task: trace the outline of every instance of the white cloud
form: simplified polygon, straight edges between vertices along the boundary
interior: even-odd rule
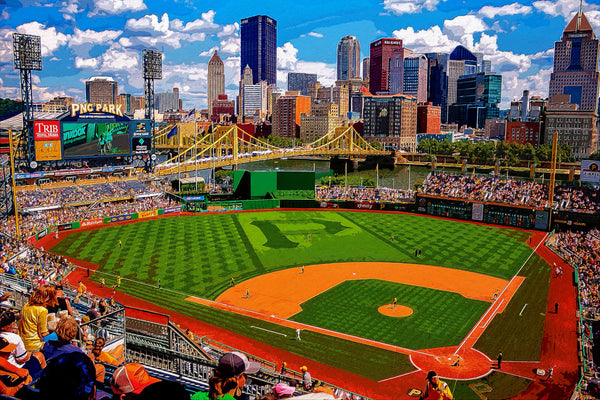
[[[79,13],[83,11],[83,9],[79,8],[79,4],[77,0],[73,0],[69,1],[64,1],[61,3],[61,7],[58,11],[65,14],[75,14]]]
[[[489,35],[482,33],[481,39],[472,49],[472,51],[483,53],[486,59],[490,60],[494,71],[503,74],[507,71],[516,71],[520,73],[526,72],[531,66],[531,57],[528,55],[520,54],[504,51],[500,51],[498,48],[496,35]]]
[[[127,30],[134,32],[140,33],[144,33],[152,36],[156,36],[168,33],[169,31],[169,17],[167,13],[164,13],[159,22],[158,16],[154,15],[146,15],[138,19],[128,19],[125,26]]]
[[[240,23],[236,22],[235,23],[222,26],[222,30],[216,35],[220,38],[238,34],[239,30],[239,24]]]
[[[204,57],[212,56],[214,52],[215,51],[219,49],[219,47],[217,46],[215,46],[206,51],[201,52],[199,55],[199,56]]]
[[[129,38],[132,46],[143,45],[154,47],[159,47],[159,45],[164,45],[176,49],[180,48],[182,41],[189,42],[204,41],[206,38],[206,32],[201,32],[197,23],[186,28],[180,20],[175,20],[174,24],[170,24],[168,14],[164,13],[159,20],[158,16],[154,15],[146,15],[138,19],[128,19],[124,28],[130,33]],[[171,30],[169,26],[174,26],[176,30]],[[181,32],[178,30],[188,30],[188,32]]]
[[[83,31],[75,27],[74,32],[69,41],[69,47],[88,46],[98,44],[108,44],[122,34],[122,31],[118,30],[95,31],[88,29]]]
[[[0,63],[7,63],[12,62],[13,58],[12,39],[12,35],[13,31],[8,29],[0,29],[0,38],[4,39],[0,41]]]
[[[321,38],[325,35],[316,32],[312,32],[312,31],[308,33],[308,35],[314,37]]]
[[[240,54],[241,50],[241,40],[239,37],[233,36],[227,39],[220,42],[221,51],[224,53],[236,55],[236,54]]]
[[[291,42],[287,42],[281,47],[277,47],[277,68],[284,70],[295,70],[297,60],[297,56],[298,50],[293,46]]]
[[[10,18],[10,14],[5,10],[4,9],[0,15],[0,20],[8,20]]]
[[[432,11],[436,10],[436,7],[440,0],[384,0],[384,9],[396,15],[419,13],[424,9],[428,11]]]
[[[89,68],[96,69],[98,66],[99,62],[98,58],[91,58],[85,59],[80,57],[76,57],[75,62],[75,67],[81,69],[85,68]]]
[[[60,32],[57,32],[55,27],[50,27],[46,29],[45,26],[37,22],[31,22],[18,26],[16,30],[20,33],[35,35],[42,37],[41,43],[42,53],[43,56],[49,56],[60,47],[66,44],[70,38],[70,35],[66,35]]]
[[[451,40],[447,35],[443,34],[439,26],[435,25],[426,30],[422,30],[415,32],[412,27],[393,31],[393,37],[403,40],[403,46],[418,52],[450,52],[460,43],[454,40]]]
[[[143,0],[94,0],[95,9],[90,13],[90,17],[98,14],[103,15],[121,14],[126,12],[141,11],[147,9],[147,6],[145,5]]]
[[[458,40],[466,46],[471,48],[473,45],[473,34],[475,33],[482,32],[490,28],[485,24],[481,18],[475,15],[464,15],[462,16],[458,16],[451,20],[445,20],[443,26],[443,33],[447,35],[451,39]]]
[[[101,57],[101,61],[100,72],[110,72],[122,70],[132,73],[139,73],[140,65],[139,56],[137,51],[130,50],[122,48],[120,45],[114,45],[106,51]]]
[[[179,19],[174,19],[171,23],[171,28],[176,31],[193,33],[194,32],[216,32],[220,27],[219,25],[214,23],[214,17],[216,13],[214,10],[210,10],[207,12],[201,14],[202,19],[197,19],[193,21],[189,22],[185,24]]]
[[[510,4],[499,7],[491,6],[485,6],[480,9],[478,13],[488,18],[493,19],[497,16],[516,15],[526,15],[532,12],[532,6],[526,6],[516,2],[511,4]]]

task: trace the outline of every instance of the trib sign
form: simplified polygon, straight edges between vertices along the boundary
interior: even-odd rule
[[[59,121],[34,121],[34,140],[60,140]]]

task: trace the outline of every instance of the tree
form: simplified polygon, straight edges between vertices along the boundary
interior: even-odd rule
[[[588,157],[588,159],[595,160],[600,160],[600,150],[599,150],[595,152]]]
[[[9,99],[0,99],[0,121],[11,117],[23,111],[24,110],[24,106],[22,102]]]

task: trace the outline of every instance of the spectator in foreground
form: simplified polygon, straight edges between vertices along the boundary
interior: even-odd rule
[[[92,360],[82,352],[73,352],[56,357],[49,361],[47,366],[42,372],[42,374],[36,386],[39,390],[41,399],[98,400],[111,398],[109,394],[102,392],[97,392],[96,385],[96,372]]]
[[[43,367],[45,367],[45,361],[43,355],[38,351],[33,357],[31,353],[26,351],[24,344],[20,336],[15,333],[16,327],[16,321],[15,314],[10,311],[4,311],[0,316],[0,338],[5,338],[7,341],[16,346],[11,352],[8,358],[8,362],[19,368],[24,368],[28,370],[34,381],[38,378]]]
[[[259,371],[260,365],[255,362],[250,362],[244,354],[237,352],[231,352],[222,356],[219,361],[218,367],[214,370],[213,375],[209,380],[209,392],[198,392],[192,396],[192,400],[234,400],[234,396],[240,396],[246,381],[246,375],[253,374]]]
[[[19,334],[23,340],[27,351],[40,350],[43,344],[43,337],[48,335],[47,321],[48,311],[45,307],[46,304],[53,303],[50,292],[50,287],[46,285],[41,285],[36,288],[30,297],[28,302],[23,307],[21,313],[22,317],[19,321]]]
[[[139,394],[148,386],[155,383],[160,382],[160,380],[149,375],[144,366],[138,363],[129,363],[116,369],[111,380],[111,388],[114,394],[119,396],[119,400],[124,400],[137,399]]]
[[[446,382],[439,379],[435,371],[429,371],[426,379],[427,381],[426,387],[423,393],[420,395],[419,400],[428,399],[435,399],[452,400],[453,398],[452,394]]]
[[[150,385],[145,388],[135,400],[163,400],[167,399],[172,400],[190,400],[190,394],[186,391],[184,386],[177,382],[165,380]]]

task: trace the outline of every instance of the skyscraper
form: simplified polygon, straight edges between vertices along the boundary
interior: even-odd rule
[[[216,50],[208,63],[207,86],[208,110],[209,116],[213,116],[213,101],[218,99],[218,96],[225,93],[225,87],[224,64]]]
[[[549,89],[549,97],[565,94],[571,96],[571,103],[579,104],[579,110],[586,111],[597,111],[598,103],[598,95],[600,75],[598,71],[598,60],[600,45],[588,20],[580,9],[564,30],[561,41],[555,43],[554,60],[554,71],[551,75]]]
[[[317,82],[317,74],[299,73],[290,72],[288,75],[288,91],[298,91],[305,96],[309,95],[308,90],[308,84],[312,82]]]
[[[276,84],[277,46],[277,22],[268,16],[258,15],[241,20],[241,74],[243,75],[243,69],[248,65],[252,70],[254,84],[264,80],[269,84]]]
[[[571,148],[575,157],[585,157],[599,149],[599,145],[597,124],[598,114],[598,94],[600,77],[598,70],[599,42],[596,38],[592,27],[580,8],[578,12],[565,28],[560,42],[555,42],[554,61],[554,71],[551,75],[549,88],[550,100],[546,114],[545,142],[551,143],[556,131],[558,139],[558,144],[568,144]]]
[[[383,93],[387,93],[389,90],[389,77],[390,61],[395,55],[399,55],[403,63],[404,51],[401,39],[395,39],[387,38],[375,41],[370,44],[369,69],[370,91],[372,94]]]
[[[360,77],[360,47],[358,39],[353,36],[345,36],[339,41],[337,48],[337,80],[346,80]]]
[[[428,61],[426,56],[422,54],[414,54],[404,59],[403,89],[402,93],[406,95],[410,95],[416,98],[418,103],[423,103],[427,101],[427,81]]]
[[[114,79],[110,77],[97,76],[91,78],[85,82],[86,88],[86,101],[89,103],[117,103],[118,88],[118,84]]]

